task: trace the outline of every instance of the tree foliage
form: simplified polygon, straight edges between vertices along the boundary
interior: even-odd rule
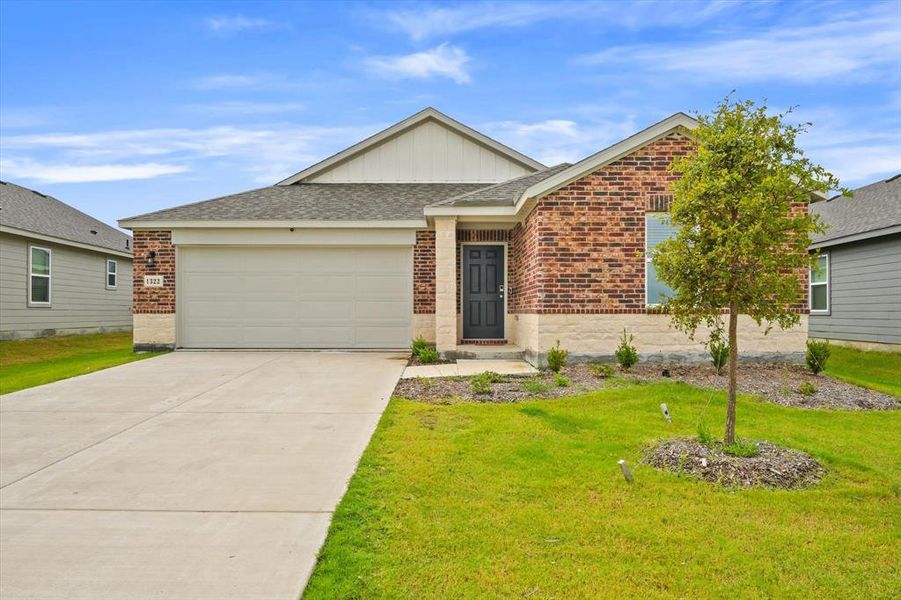
[[[723,308],[729,313],[731,429],[727,420],[727,444],[734,440],[735,360],[737,356],[737,314],[746,314],[769,331],[774,324],[786,329],[799,323],[799,313],[792,308],[804,298],[803,280],[798,276],[810,263],[808,252],[809,234],[824,231],[817,217],[805,210],[812,193],[840,188],[836,177],[807,158],[796,142],[811,124],[788,124],[788,113],[769,115],[765,105],[725,98],[710,115],[698,115],[699,126],[692,132],[698,151],[675,160],[670,169],[681,177],[674,183],[670,217],[676,234],[658,246],[652,259],[659,277],[675,291],[662,302],[675,327],[693,336],[701,324],[712,328],[714,340],[721,337]]]

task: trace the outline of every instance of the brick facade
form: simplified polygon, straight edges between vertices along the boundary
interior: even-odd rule
[[[133,314],[162,314],[175,313],[176,275],[175,246],[171,243],[171,231],[155,231],[135,230],[133,236]],[[164,279],[164,287],[144,287],[144,275],[161,275]],[[146,261],[151,251],[155,252],[155,265],[151,268],[147,268]]]
[[[677,177],[668,168],[674,158],[692,152],[693,146],[687,137],[674,132],[576,181],[541,199],[529,215],[512,233],[512,244],[517,250],[514,279],[517,283],[516,294],[511,298],[510,313],[568,314],[644,314],[660,312],[645,305],[645,213],[650,212],[668,212],[672,199],[670,185]],[[793,306],[795,312],[806,313],[807,269],[798,272],[803,291],[803,305]],[[797,206],[794,210],[806,210],[806,206]]]
[[[414,314],[433,314],[435,310],[435,232],[430,230],[416,231],[416,241],[413,251],[414,262],[413,271],[413,310]]]

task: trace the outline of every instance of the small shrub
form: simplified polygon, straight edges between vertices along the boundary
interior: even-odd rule
[[[828,340],[817,340],[809,339],[807,342],[806,359],[806,363],[811,372],[815,375],[824,370],[827,362],[830,356],[831,352]]]
[[[479,374],[483,377],[489,380],[492,384],[496,383],[500,383],[504,381],[504,377],[495,372],[491,371],[486,371]]]
[[[534,394],[540,394],[548,392],[551,387],[539,377],[533,377],[526,380],[522,383],[522,388],[527,392]]]
[[[721,340],[712,340],[709,345],[709,350],[711,357],[711,361],[716,371],[716,375],[722,375],[724,367],[728,364],[729,358],[729,344]]]
[[[439,354],[436,349],[428,346],[423,348],[417,353],[417,357],[420,363],[429,364],[437,362],[439,358]]]
[[[627,371],[633,366],[639,362],[638,354],[636,349],[632,343],[635,338],[624,329],[620,344],[615,352],[616,358],[623,370]]]
[[[504,378],[496,372],[486,371],[475,375],[470,378],[470,384],[473,393],[482,395],[491,393],[491,388],[492,384],[504,382]]]
[[[416,381],[423,387],[427,389],[431,388],[435,386],[435,382],[433,378],[417,376]]]
[[[715,440],[703,423],[699,423],[697,429],[697,437],[699,442],[704,446],[711,447],[715,441]]]
[[[798,391],[803,395],[810,396],[816,393],[817,389],[812,383],[805,381],[800,386]]]
[[[554,373],[554,382],[557,387],[567,387],[572,383],[569,379],[561,373]]]
[[[423,349],[429,348],[429,344],[422,335],[418,335],[412,342],[411,347],[413,354],[418,356]]]
[[[732,444],[723,446],[722,451],[726,454],[731,456],[749,458],[755,456],[760,452],[755,443],[742,440],[737,440]]]
[[[614,376],[614,369],[611,365],[607,364],[591,364],[590,369],[592,373],[595,377],[602,378],[608,378]]]
[[[560,341],[557,340],[556,345],[548,351],[547,358],[548,368],[557,374],[562,368],[566,366],[568,357],[568,351],[560,348]]]

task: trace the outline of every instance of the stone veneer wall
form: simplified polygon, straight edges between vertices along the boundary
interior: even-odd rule
[[[159,230],[135,230],[133,236],[133,297],[132,301],[133,323],[133,341],[135,349],[140,350],[167,348],[174,348],[176,340],[175,335],[176,286],[176,252],[171,240],[171,232]],[[164,285],[160,287],[145,287],[144,282],[144,275],[159,275],[164,277]],[[154,268],[148,268],[145,263],[151,251],[156,252]]]

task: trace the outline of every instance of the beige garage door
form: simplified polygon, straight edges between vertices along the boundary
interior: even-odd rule
[[[309,247],[179,247],[176,291],[178,306],[179,346],[190,348],[406,348],[410,342],[412,310],[412,250],[408,247],[313,248]]]

